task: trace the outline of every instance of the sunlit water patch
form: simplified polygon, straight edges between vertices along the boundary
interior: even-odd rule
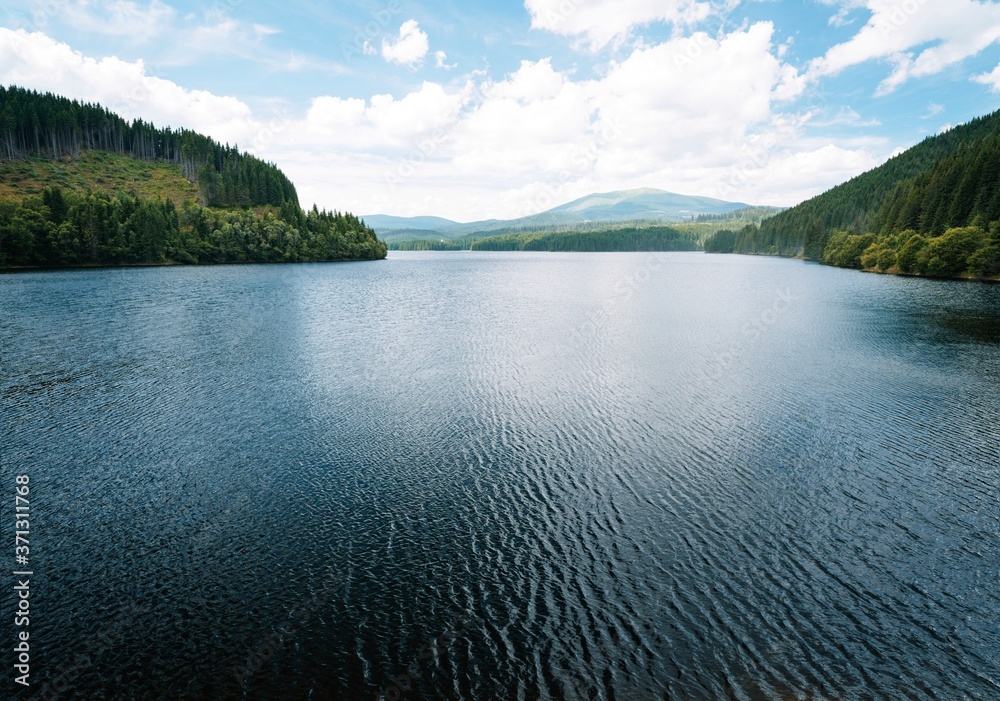
[[[60,698],[159,699],[999,699],[1000,537],[997,477],[1000,466],[1000,287],[873,276],[786,260],[693,254],[394,254],[384,263],[106,270],[0,276],[4,480],[26,472],[32,479],[32,691]]]

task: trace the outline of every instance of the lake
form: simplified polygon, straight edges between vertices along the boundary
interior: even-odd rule
[[[392,253],[386,262],[339,264],[111,269],[0,275],[4,484],[12,504],[17,474],[31,477],[31,698],[167,699],[1000,699],[1000,286],[871,275],[783,259],[699,254]],[[7,650],[15,645],[13,575],[7,574]],[[16,691],[9,652],[5,695]]]

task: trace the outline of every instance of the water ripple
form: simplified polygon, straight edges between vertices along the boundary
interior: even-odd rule
[[[1000,609],[1000,440],[999,288],[869,276],[790,261],[689,255],[626,254],[399,254],[374,264],[116,270],[0,276],[5,474],[29,471],[36,489],[38,638],[45,641],[39,684],[60,684],[66,698],[175,699],[673,699],[1000,699],[1000,640],[992,613]],[[124,612],[109,620],[109,601]],[[775,304],[788,291],[797,302]]]

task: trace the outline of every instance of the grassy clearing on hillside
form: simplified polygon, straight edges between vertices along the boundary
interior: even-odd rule
[[[186,199],[201,204],[201,199],[197,185],[184,178],[176,164],[165,162],[148,162],[104,152],[84,151],[78,159],[57,161],[35,158],[19,161],[0,161],[0,200],[18,200],[30,196],[40,196],[45,187],[55,186],[81,194],[91,191],[104,191],[109,193],[134,191],[139,197],[146,199],[170,199],[179,207]]]

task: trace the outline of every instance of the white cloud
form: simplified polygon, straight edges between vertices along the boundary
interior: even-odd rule
[[[627,59],[612,63],[602,77],[582,80],[555,68],[551,60],[523,61],[516,71],[497,81],[481,77],[454,92],[430,82],[400,100],[386,96],[366,102],[328,98],[315,102],[302,137],[324,143],[323,138],[339,139],[343,149],[359,149],[344,162],[351,179],[339,178],[324,160],[322,146],[310,150],[304,143],[291,156],[276,158],[290,173],[316,186],[302,193],[338,192],[360,213],[384,211],[404,215],[435,213],[466,220],[489,216],[512,217],[532,213],[591,192],[636,187],[653,187],[755,203],[792,204],[878,164],[882,146],[878,141],[837,144],[806,139],[805,130],[812,113],[785,115],[777,108],[804,88],[798,72],[777,58],[770,23],[760,23],[718,38],[702,34],[635,49]],[[418,125],[412,121],[416,115],[435,115]],[[858,119],[854,112],[844,112],[839,119]]]
[[[139,117],[163,125],[192,128],[225,142],[236,143],[279,165],[298,186],[302,203],[365,213],[436,214],[461,219],[521,216],[591,192],[650,186],[753,203],[792,204],[876,164],[882,147],[878,142],[810,141],[806,131],[815,111],[784,113],[804,88],[802,75],[779,58],[771,23],[761,22],[716,37],[701,33],[653,45],[640,45],[592,77],[580,78],[545,59],[524,62],[513,72],[496,80],[479,71],[451,84],[425,82],[397,95],[377,94],[367,98],[316,97],[304,112],[288,113],[276,107],[256,114],[241,100],[188,89],[150,74],[143,63],[85,56],[43,35],[0,30],[0,83],[21,85],[102,103],[128,118]]]
[[[820,0],[821,4],[837,6],[838,8],[837,12],[828,19],[828,25],[836,27],[843,27],[854,23],[855,19],[853,16],[855,10],[865,7],[866,0]]]
[[[458,64],[447,64],[447,56],[446,52],[440,50],[435,52],[435,57],[436,67],[441,69],[450,70],[456,68]]]
[[[304,57],[293,52],[278,51],[268,46],[268,38],[281,33],[279,28],[231,16],[228,11],[237,8],[238,2],[217,2],[200,15],[193,12],[182,14],[161,0],[56,0],[41,2],[35,0],[33,12],[8,11],[7,27],[53,34],[60,29],[70,29],[75,36],[84,33],[108,38],[103,43],[109,52],[118,51],[133,53],[140,47],[149,72],[162,76],[169,67],[193,65],[211,56],[234,57],[260,65],[273,72],[311,70],[340,75],[347,69],[342,65],[317,56]]]
[[[934,103],[930,103],[928,106],[927,112],[921,116],[921,119],[927,119],[931,118],[944,111],[944,106],[940,104]],[[1000,71],[1000,68],[997,69]]]
[[[281,33],[280,29],[266,25],[256,23],[252,25],[252,27],[254,33],[259,36],[267,36]]]
[[[865,127],[880,126],[881,122],[876,119],[872,119],[864,120],[860,114],[848,105],[845,105],[840,107],[836,113],[824,119],[814,119],[810,121],[810,125],[820,127],[843,126]]]
[[[389,151],[411,145],[427,133],[453,124],[468,99],[468,93],[449,93],[440,85],[426,81],[419,89],[397,100],[390,94],[373,95],[368,101],[356,98],[346,99],[326,95],[314,99],[299,130],[306,143],[313,141],[323,145],[360,151]]]
[[[598,49],[618,38],[625,36],[634,28],[656,22],[664,22],[689,25],[708,17],[711,8],[709,3],[695,0],[619,0],[615,3],[604,0],[525,0],[525,6],[531,16],[531,27],[569,36],[585,36],[593,49]]]
[[[97,60],[84,55],[40,33],[29,33],[0,28],[0,84],[19,85],[42,91],[47,91],[84,101],[97,102],[128,119],[139,118],[164,126],[185,127],[209,134],[222,141],[245,143],[254,133],[257,126],[247,105],[233,97],[217,96],[204,91],[185,89],[167,80],[149,75],[143,62],[126,62],[112,56]]]
[[[847,68],[877,59],[887,60],[892,66],[892,71],[879,86],[875,94],[883,95],[891,92],[910,79],[936,74],[948,67],[980,52],[1000,40],[1000,4],[970,0],[911,0],[902,4],[887,0],[868,0],[865,4],[872,16],[865,26],[850,40],[832,47],[821,57],[811,62],[808,73],[811,79],[837,74]]]
[[[146,5],[128,0],[115,0],[95,5],[84,0],[77,0],[77,2],[69,2],[57,10],[64,21],[78,30],[93,33],[125,38],[134,43],[144,43],[168,30],[176,17],[175,9],[157,0],[152,0]]]
[[[850,8],[845,7],[829,18],[828,23],[830,26],[837,27],[843,27],[852,24],[854,20],[851,17],[851,12]]]
[[[1000,64],[993,71],[976,75],[971,78],[972,81],[988,86],[992,92],[1000,92]],[[931,116],[941,111],[939,109],[938,112],[934,112]]]
[[[879,165],[885,157],[861,144],[852,148],[830,144],[809,146],[809,140],[799,143],[800,149],[780,151],[758,171],[748,170],[748,176],[754,179],[762,178],[761,187],[747,187],[744,192],[756,194],[751,203],[783,204],[795,204]]]
[[[171,27],[162,40],[157,63],[164,66],[191,65],[212,56],[236,57],[243,60],[265,65],[275,71],[291,71],[313,69],[336,73],[343,73],[343,67],[325,60],[275,51],[267,46],[267,39],[282,32],[276,28],[256,23],[247,23],[221,12],[209,11],[200,23],[196,23],[193,17],[187,18],[188,22],[183,27],[176,23]]]
[[[190,41],[186,43],[193,47],[197,48],[199,53],[214,52],[231,44],[240,31],[241,27],[237,21],[227,17],[222,17],[212,24],[202,25],[190,29],[191,36]]]
[[[457,171],[471,178],[481,178],[483,173],[509,181],[543,173],[554,174],[569,166],[573,148],[586,136],[594,109],[589,86],[571,82],[565,74],[555,71],[547,58],[537,62],[523,61],[519,70],[504,80],[484,84],[481,88],[482,101],[454,129],[456,152],[453,163]]]
[[[390,62],[413,67],[420,65],[429,51],[428,35],[420,29],[417,21],[412,19],[402,23],[397,40],[393,43],[383,39],[381,52],[384,59]]]

